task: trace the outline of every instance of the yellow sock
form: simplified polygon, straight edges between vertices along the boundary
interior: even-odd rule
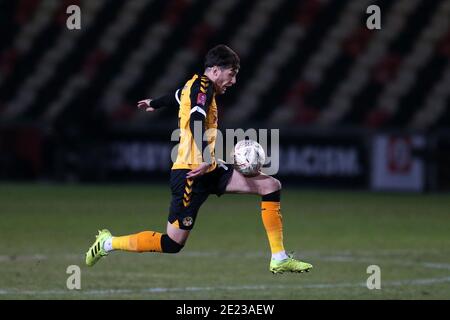
[[[157,232],[149,231],[145,231],[139,233],[125,236],[117,237],[112,237],[112,248],[116,250],[120,250],[138,252],[162,252],[161,244],[161,240],[162,234]]]
[[[283,238],[283,234],[282,217],[280,211],[280,202],[262,201],[261,205],[262,213],[262,218],[263,222],[268,238],[272,254],[284,251]]]

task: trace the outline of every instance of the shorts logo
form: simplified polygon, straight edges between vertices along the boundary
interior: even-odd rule
[[[206,94],[204,93],[198,93],[197,98],[197,104],[199,104],[205,106],[206,102]]]
[[[183,218],[182,222],[184,226],[188,227],[192,225],[193,224],[193,220],[192,217],[186,217],[184,218]]]

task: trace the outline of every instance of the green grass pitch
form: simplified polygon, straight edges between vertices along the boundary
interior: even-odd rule
[[[268,271],[270,252],[260,216],[259,197],[237,195],[211,196],[201,209],[194,230],[183,251],[178,255],[114,252],[91,269],[84,265],[84,255],[99,228],[108,228],[115,236],[146,230],[165,231],[170,192],[167,186],[125,185],[104,186],[1,184],[0,192],[0,299],[313,299],[450,299],[450,194],[390,194],[358,192],[316,191],[285,189],[282,194],[282,209],[285,232],[285,246],[288,251],[295,251],[296,256],[315,265],[310,273],[273,275]],[[65,283],[70,275],[65,272],[70,265],[78,265],[81,269],[81,290],[68,290]],[[378,265],[381,270],[381,289],[369,290],[366,286],[368,265]]]

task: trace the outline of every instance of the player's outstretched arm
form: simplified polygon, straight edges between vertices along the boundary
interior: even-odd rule
[[[138,101],[137,107],[140,109],[144,110],[148,112],[152,112],[156,109],[150,106],[152,99],[145,99],[143,100]]]
[[[156,110],[157,109],[164,107],[168,107],[172,108],[179,107],[180,103],[181,95],[181,89],[177,89],[175,93],[171,93],[155,99],[145,99],[138,101],[137,106],[138,108],[146,111],[147,112],[152,112]]]

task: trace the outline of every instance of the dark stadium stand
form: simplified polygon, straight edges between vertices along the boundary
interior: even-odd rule
[[[207,49],[218,42],[226,42],[242,56],[242,68],[238,76],[239,84],[220,100],[223,106],[223,121],[231,126],[253,123],[265,125],[273,123],[291,126],[398,128],[429,130],[450,125],[449,108],[449,28],[450,2],[445,0],[425,1],[412,0],[387,1],[342,1],[320,0],[292,1],[287,0],[237,1],[200,1],[196,0],[152,1],[103,1],[82,2],[82,30],[70,31],[64,28],[66,16],[65,7],[81,1],[22,0],[2,2],[3,11],[15,13],[2,16],[3,39],[0,49],[0,121],[26,121],[51,124],[73,124],[82,128],[101,121],[131,126],[148,121],[136,111],[135,101],[143,97],[160,95],[183,84],[189,74],[201,69],[202,58]],[[382,9],[382,30],[365,29],[366,6],[377,3]],[[166,119],[174,115],[168,109],[151,118]]]

